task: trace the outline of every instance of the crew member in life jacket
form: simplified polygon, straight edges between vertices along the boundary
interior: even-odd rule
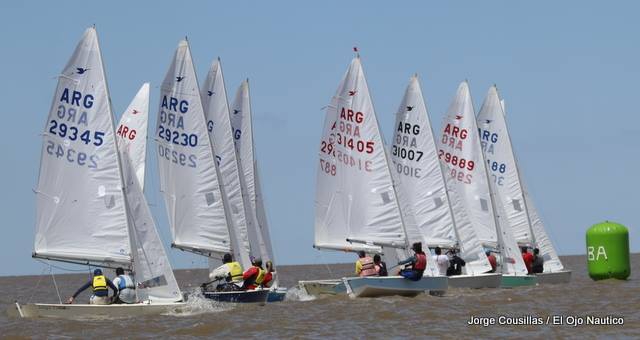
[[[233,261],[232,254],[226,253],[222,260],[223,264],[211,272],[210,272],[209,277],[212,281],[201,284],[202,289],[206,290],[208,285],[216,281],[225,280],[225,282],[217,285],[216,291],[235,291],[240,290],[243,278],[243,269],[240,263]]]
[[[359,257],[355,264],[355,274],[361,277],[374,276],[378,276],[373,259],[369,256],[363,251],[358,251],[358,255]]]
[[[252,262],[252,267],[243,273],[243,280],[244,280],[242,288],[244,290],[253,290],[262,284],[266,274],[266,271],[262,267],[262,262],[261,258],[254,258]]]
[[[94,270],[92,278],[84,285],[77,290],[66,302],[70,304],[73,303],[76,297],[82,292],[88,288],[92,286],[93,293],[90,298],[89,304],[104,305],[108,305],[111,300],[108,294],[108,288],[112,289],[114,293],[113,295],[116,296],[118,290],[111,280],[110,280],[103,275],[102,270],[98,268]]]
[[[130,304],[137,302],[136,290],[135,292],[136,287],[134,282],[131,276],[125,274],[123,267],[118,267],[115,272],[117,276],[113,281],[113,283],[118,289],[118,294],[115,298],[114,303],[119,304]]]
[[[422,250],[422,246],[421,242],[413,243],[412,248],[415,254],[407,259],[398,263],[398,266],[407,265],[406,267],[399,272],[399,275],[407,279],[415,281],[419,281],[422,277],[425,269],[426,269],[427,259],[426,254]]]
[[[272,261],[266,261],[265,265],[266,269],[266,273],[262,282],[262,287],[266,288],[270,288],[273,283],[273,278],[275,274]]]

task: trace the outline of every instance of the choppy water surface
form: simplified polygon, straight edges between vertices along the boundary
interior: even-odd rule
[[[305,338],[424,337],[487,337],[491,336],[578,337],[610,336],[640,338],[640,295],[639,274],[640,253],[632,256],[632,275],[629,281],[610,280],[595,282],[587,277],[585,256],[563,256],[564,265],[573,271],[572,283],[565,285],[554,285],[509,289],[451,290],[443,298],[424,295],[414,298],[395,297],[355,299],[339,296],[311,300],[293,290],[285,302],[262,305],[215,305],[208,301],[194,296],[190,301],[192,313],[185,315],[171,315],[86,322],[67,320],[27,320],[8,318],[4,311],[16,298],[23,302],[58,302],[57,294],[50,276],[0,277],[0,335],[43,338],[92,337],[98,335],[103,338],[143,337],[206,337],[217,336],[235,338],[255,337],[278,338],[301,337]],[[546,318],[554,315],[583,317],[612,315],[624,318],[624,326],[498,326],[468,326],[470,316],[515,317],[527,315]],[[299,280],[333,278],[351,274],[352,265],[328,265],[280,266],[281,284],[291,288]],[[206,276],[205,270],[177,270],[177,279],[184,291],[194,290]],[[83,283],[87,275],[56,275],[56,281],[64,299]],[[79,302],[89,298],[86,294],[79,297]],[[34,289],[40,279],[39,288]]]

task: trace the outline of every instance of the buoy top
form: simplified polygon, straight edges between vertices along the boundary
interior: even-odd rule
[[[599,223],[594,225],[587,230],[587,235],[608,234],[628,234],[628,228],[621,224],[615,222],[605,221],[606,222]]]

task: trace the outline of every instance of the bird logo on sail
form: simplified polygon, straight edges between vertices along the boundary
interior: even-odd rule
[[[214,92],[209,90],[207,91],[208,95],[209,96],[211,96],[216,93]]]
[[[86,68],[78,67],[77,66],[75,74],[76,73],[81,75],[83,74],[89,70],[89,68]]]
[[[186,76],[177,76],[176,79],[177,82],[181,82],[185,77]]]
[[[132,114],[135,115],[138,113],[139,113],[139,111],[135,109],[133,109]]]
[[[357,91],[353,90],[349,90],[351,91],[348,91],[349,96],[353,96],[355,95]]]
[[[493,121],[492,120],[486,119],[484,122],[484,124],[489,124]]]
[[[412,111],[414,107],[415,106],[406,106],[406,110],[408,111]]]
[[[241,111],[242,110],[234,109],[233,112],[234,115],[240,113]]]
[[[457,120],[459,120],[463,118],[463,116],[461,115],[456,115],[455,118]]]

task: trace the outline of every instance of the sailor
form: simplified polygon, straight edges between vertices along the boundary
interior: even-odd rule
[[[267,288],[271,287],[273,279],[274,274],[275,274],[272,261],[266,261],[265,268],[266,266],[266,273],[263,280],[262,281],[262,287]]]
[[[381,257],[379,254],[375,254],[373,258],[374,263],[376,272],[378,276],[388,276],[388,272],[387,270],[386,263],[382,261],[381,262]]]
[[[117,276],[113,281],[113,283],[118,289],[118,294],[115,299],[114,303],[121,304],[131,304],[137,302],[136,291],[135,292],[136,287],[133,280],[130,276],[125,274],[123,267],[118,267],[115,272]]]
[[[222,261],[223,264],[211,272],[210,271],[209,277],[212,281],[205,283],[201,286],[204,290],[210,284],[216,281],[225,280],[225,282],[217,285],[216,290],[219,291],[233,291],[240,290],[242,280],[243,272],[242,266],[237,261],[233,261],[232,255],[228,253],[224,254]]]
[[[492,268],[489,272],[490,273],[495,273],[497,268],[497,262],[496,257],[490,252],[492,251],[487,250],[485,253],[490,264]]]
[[[531,268],[533,273],[535,274],[539,273],[543,273],[544,269],[544,260],[542,256],[539,256],[539,250],[538,248],[534,248],[533,253],[533,260]]]
[[[409,265],[402,269],[399,273],[399,275],[407,279],[415,281],[419,281],[422,277],[425,269],[426,269],[427,259],[426,254],[422,250],[422,246],[421,242],[413,243],[412,248],[415,254],[407,259],[398,263],[398,266],[403,265]]]
[[[442,251],[440,247],[436,247],[435,250],[435,255],[436,253],[435,260],[439,271],[439,275],[443,275],[443,276],[447,274],[447,270],[449,267],[449,260],[447,256],[442,254]]]
[[[361,277],[374,276],[378,275],[375,269],[374,260],[363,251],[362,250],[357,252],[359,257],[355,264],[355,274]]]
[[[532,254],[528,252],[528,251],[527,247],[522,247],[521,249],[523,260],[527,269],[528,273],[528,274],[532,274],[532,264],[534,259]]]
[[[449,252],[450,257],[449,260],[450,265],[449,266],[446,273],[447,276],[461,275],[462,273],[462,269],[466,264],[466,262],[462,258],[458,256],[456,250],[454,249],[450,249]]]
[[[248,269],[248,270],[244,272],[242,277],[244,281],[242,287],[243,290],[253,290],[262,284],[263,281],[266,274],[266,272],[262,267],[262,262],[261,258],[254,258],[252,262],[252,267]]]
[[[112,289],[114,293],[114,297],[116,295],[118,290],[111,280],[110,280],[104,276],[101,269],[98,268],[94,270],[92,278],[85,284],[76,291],[66,302],[70,304],[73,303],[76,297],[82,292],[88,288],[92,286],[93,293],[90,298],[89,304],[106,305],[110,303],[110,300],[108,294],[108,288]]]

